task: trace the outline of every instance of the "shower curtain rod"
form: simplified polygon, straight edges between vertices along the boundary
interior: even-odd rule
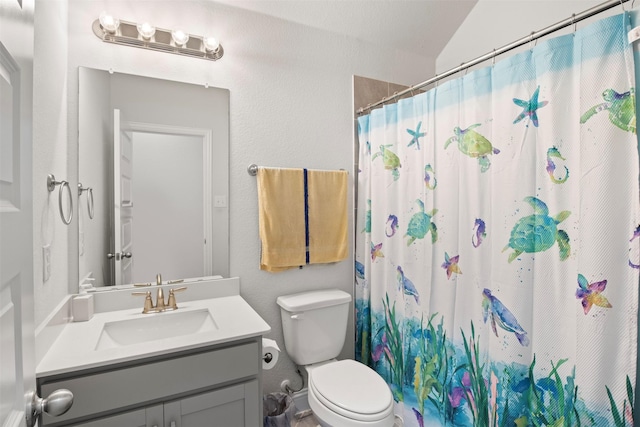
[[[431,84],[465,69],[478,64],[506,52],[538,39],[549,34],[574,24],[617,6],[621,6],[624,10],[624,4],[630,0],[610,0],[581,12],[538,31],[532,31],[530,35],[524,37],[491,52],[487,53],[459,66],[453,68],[441,74],[437,74],[433,77],[423,82],[396,93],[377,102],[358,109],[356,113],[361,115],[370,110],[389,101]]]

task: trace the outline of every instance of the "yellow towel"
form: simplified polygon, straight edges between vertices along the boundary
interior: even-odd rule
[[[347,229],[348,225],[347,212],[347,185],[348,175],[346,171],[308,171],[309,228],[310,248],[309,246],[310,263],[327,263],[339,261],[348,258],[348,248]]]
[[[259,231],[262,246],[260,268],[267,271],[276,272],[308,264],[335,262],[345,259],[348,255],[347,228],[347,173],[343,171],[307,171],[307,213],[305,217],[305,192],[304,169],[295,169],[259,168],[257,176],[259,205]],[[307,229],[309,238],[308,259],[306,243]]]

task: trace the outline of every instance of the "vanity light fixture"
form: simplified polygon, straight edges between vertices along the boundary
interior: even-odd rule
[[[224,54],[224,49],[217,39],[213,37],[206,37],[190,34],[180,30],[170,30],[155,27],[147,22],[141,24],[117,19],[103,12],[98,19],[93,22],[92,27],[94,34],[104,42],[125,45],[177,54],[215,61],[221,58]]]
[[[117,30],[119,26],[120,22],[118,19],[110,15],[106,14],[106,12],[102,12],[99,17],[99,22],[101,26],[104,30],[110,34],[114,34]]]
[[[207,52],[213,52],[217,51],[220,46],[220,45],[217,39],[213,37],[204,37],[203,40],[204,47]]]
[[[189,39],[189,34],[186,33],[181,30],[172,30],[171,35],[173,40],[176,45],[182,47],[187,44],[187,43]]]
[[[156,28],[151,25],[147,22],[145,22],[141,24],[137,24],[137,28],[138,32],[143,39],[147,40],[151,39],[154,35],[156,31]]]

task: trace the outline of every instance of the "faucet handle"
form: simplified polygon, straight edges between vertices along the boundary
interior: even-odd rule
[[[150,290],[145,292],[132,292],[131,295],[136,296],[145,296],[144,306],[143,309],[142,313],[145,314],[151,312],[154,308]]]
[[[187,289],[187,287],[180,287],[178,288],[170,289],[169,294],[167,305],[169,309],[174,310],[178,308],[177,305],[176,299],[174,293],[177,292],[183,291]]]

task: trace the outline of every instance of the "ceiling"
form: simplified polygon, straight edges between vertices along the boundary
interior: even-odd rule
[[[218,2],[294,22],[311,27],[350,36],[363,41],[435,59],[440,53],[474,6],[478,0],[215,0]]]

